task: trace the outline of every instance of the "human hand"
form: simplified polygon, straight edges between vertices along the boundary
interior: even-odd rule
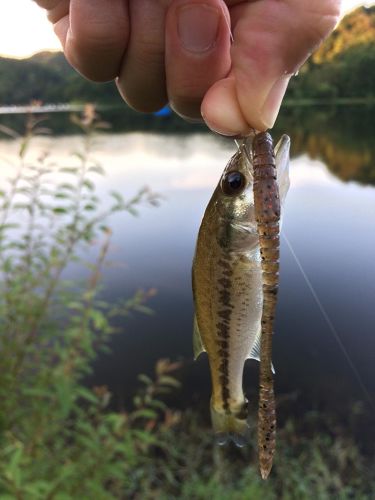
[[[339,15],[340,0],[88,0],[35,0],[41,7],[45,8],[63,47],[67,61],[85,77],[95,81],[106,81],[115,79],[120,93],[128,104],[137,110],[148,112],[156,111],[168,103],[180,115],[188,119],[204,119],[211,129],[225,135],[246,135],[250,129],[264,130],[273,126],[289,80],[314,49],[333,30]],[[230,25],[233,33],[233,43],[231,43]]]

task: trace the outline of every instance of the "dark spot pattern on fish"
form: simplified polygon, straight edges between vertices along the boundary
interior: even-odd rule
[[[231,302],[232,282],[229,278],[233,277],[232,263],[231,258],[227,257],[218,259],[218,264],[221,269],[221,277],[217,280],[219,297],[219,301],[221,308],[217,314],[223,320],[217,323],[217,335],[218,355],[220,359],[219,370],[220,374],[219,379],[221,383],[221,392],[223,408],[229,412],[229,400],[230,396],[229,383],[229,342],[231,318],[234,307]]]
[[[218,336],[222,338],[227,339],[229,338],[229,324],[226,322],[220,322],[216,324],[216,325]]]
[[[228,376],[226,376],[226,381],[225,383],[223,382],[222,394],[223,398],[223,405],[225,410],[229,410],[229,400],[230,394],[228,386],[227,387],[228,381]]]
[[[230,292],[226,289],[219,291],[220,297],[220,302],[224,305],[228,307],[233,308],[233,306],[230,302],[231,298]]]
[[[222,358],[219,370],[223,373],[227,373],[229,364],[227,358],[223,356],[223,358]]]
[[[231,285],[231,281],[229,279],[225,278],[220,278],[218,281],[218,283],[222,285],[225,288],[229,288]]]
[[[218,316],[219,316],[225,320],[229,322],[231,316],[232,310],[230,309],[223,309],[218,312]]]
[[[218,265],[225,269],[230,270],[232,270],[232,266],[231,263],[226,260],[222,259],[219,259],[218,261]]]
[[[227,269],[222,272],[224,276],[228,277],[232,277],[233,273],[233,271],[231,270],[227,270]]]

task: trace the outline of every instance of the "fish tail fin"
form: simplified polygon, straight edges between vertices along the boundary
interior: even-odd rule
[[[211,418],[217,444],[219,445],[223,445],[232,440],[236,446],[241,447],[245,446],[249,440],[249,427],[248,423],[247,400],[241,409],[238,413],[229,412],[223,409],[216,409],[211,401]]]

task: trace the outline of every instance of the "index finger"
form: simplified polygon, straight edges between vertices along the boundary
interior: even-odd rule
[[[87,78],[96,81],[105,81],[112,80],[119,74],[121,62],[127,46],[129,33],[129,23],[128,0],[37,0],[38,5],[47,9],[49,18],[54,25],[54,29],[63,47],[66,58],[73,67]]]

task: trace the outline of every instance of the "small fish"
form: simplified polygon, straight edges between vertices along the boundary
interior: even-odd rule
[[[263,154],[253,154],[253,148],[262,134],[258,134],[245,139],[226,167],[207,207],[200,227],[193,264],[192,276],[195,311],[193,344],[195,360],[203,350],[208,354],[212,382],[211,417],[217,443],[223,445],[230,439],[238,446],[244,446],[249,438],[247,402],[242,387],[243,370],[246,358],[261,360],[261,324],[263,309],[263,273],[258,230],[262,225],[254,205],[254,170],[253,159],[259,163]],[[282,205],[289,187],[289,177],[288,172],[290,139],[284,135],[275,149],[279,196]],[[268,203],[267,195],[260,200],[261,204]]]

